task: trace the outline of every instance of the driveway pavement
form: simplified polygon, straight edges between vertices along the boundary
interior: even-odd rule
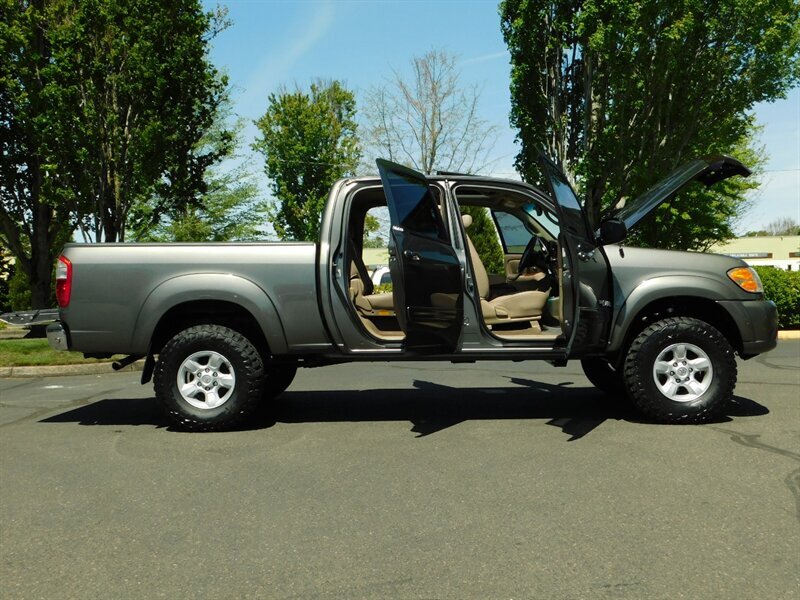
[[[345,365],[302,371],[272,414],[266,412],[245,431],[192,435],[172,430],[155,407],[150,386],[138,386],[138,373],[0,380],[0,588],[3,598],[577,598],[798,598],[800,590],[800,341],[782,341],[774,352],[740,364],[736,401],[720,422],[703,426],[662,426],[643,423],[623,404],[592,389],[575,363],[559,370],[537,362],[458,365],[431,363]]]

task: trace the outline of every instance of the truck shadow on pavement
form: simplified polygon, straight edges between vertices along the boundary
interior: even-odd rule
[[[527,379],[509,378],[518,387],[486,388],[456,388],[420,380],[414,381],[414,389],[337,390],[331,391],[286,391],[239,429],[244,430],[266,429],[278,423],[291,424],[307,423],[403,421],[412,423],[411,430],[419,439],[467,421],[512,419],[547,420],[547,424],[560,428],[573,441],[580,439],[608,420],[620,420],[632,423],[648,423],[624,399],[611,397],[593,388],[573,387],[571,381],[555,385]],[[160,410],[154,398],[105,399],[43,419],[42,423],[72,423],[109,426],[148,425],[174,430]],[[730,422],[733,418],[766,415],[770,410],[753,400],[736,396],[715,423]]]

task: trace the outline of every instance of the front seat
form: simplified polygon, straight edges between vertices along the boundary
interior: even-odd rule
[[[483,318],[487,325],[516,322],[537,321],[541,319],[542,312],[549,296],[549,291],[522,291],[489,299],[490,287],[488,274],[468,234],[466,236],[469,249],[470,259],[479,294]],[[472,223],[472,217],[467,214],[462,214],[462,221],[466,231]]]

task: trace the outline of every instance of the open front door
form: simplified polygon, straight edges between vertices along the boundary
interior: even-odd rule
[[[539,163],[559,213],[560,228],[559,243],[563,266],[561,290],[563,304],[562,327],[568,341],[567,356],[576,356],[603,348],[607,342],[612,316],[612,290],[609,267],[605,251],[596,241],[584,212],[573,189],[560,169],[547,158],[540,156]]]
[[[436,190],[432,189],[423,175],[400,165],[379,159],[377,163],[388,205],[391,223],[391,232],[389,244],[389,266],[392,277],[395,309],[401,329],[406,333],[406,349],[429,353],[450,352],[455,351],[460,336],[463,318],[463,298],[461,265],[453,248],[437,203]]]

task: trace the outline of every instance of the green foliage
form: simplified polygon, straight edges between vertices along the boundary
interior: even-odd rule
[[[30,283],[24,271],[16,269],[8,281],[8,302],[10,306],[10,310],[16,311],[23,310],[28,310],[32,308],[32,304]],[[48,306],[56,306],[54,302]]]
[[[378,234],[377,236],[373,237],[365,238],[363,241],[363,248],[388,248],[388,241]]]
[[[553,157],[580,189],[589,216],[597,223],[603,210],[643,192],[678,165],[696,156],[725,153],[740,157],[751,166],[761,163],[761,152],[753,148],[754,128],[750,111],[755,103],[780,98],[798,79],[798,50],[800,38],[798,0],[652,0],[644,3],[632,0],[507,0],[501,3],[502,29],[512,57],[512,122],[517,128],[522,148],[516,164],[527,180],[537,181],[536,155],[540,150]],[[753,184],[738,179],[708,190],[696,189],[673,200],[638,237],[639,243],[677,248],[703,248],[714,241],[732,237],[731,225],[744,206],[743,195]]]
[[[9,293],[9,288],[10,280],[14,273],[14,259],[5,248],[0,249],[0,313],[11,311],[11,303]]]
[[[631,245],[706,251],[713,245],[735,237],[733,228],[749,205],[746,193],[757,188],[760,182],[752,176],[747,178],[735,177],[722,181],[709,188],[699,183],[692,184],[671,201],[662,205],[638,225],[625,242]],[[728,152],[757,173],[764,164],[764,156],[759,151],[737,144]],[[747,144],[747,137],[739,141]]]
[[[211,179],[208,192],[203,196],[199,207],[185,207],[171,216],[169,220],[148,231],[140,241],[183,242],[215,242],[252,240],[261,236],[258,206],[253,201],[258,192],[257,184],[235,178],[230,172]]]
[[[460,211],[464,214],[469,214],[473,220],[467,232],[476,250],[488,273],[499,274],[505,274],[503,249],[500,244],[498,235],[495,225],[486,208],[475,206],[462,206]]]
[[[309,93],[298,89],[293,92],[284,91],[269,96],[267,112],[256,122],[261,134],[253,147],[265,156],[265,171],[271,182],[271,188],[277,202],[270,212],[274,227],[281,239],[316,240],[323,208],[332,184],[338,179],[353,174],[360,159],[361,151],[356,135],[356,108],[354,95],[338,81],[326,82],[318,81],[311,84]]]
[[[82,364],[95,363],[104,361],[93,359],[84,359],[82,353],[72,352],[65,352],[51,349],[46,339],[36,338],[38,339],[18,339],[0,340],[0,367],[57,365],[72,364]],[[117,360],[125,355],[115,355],[107,360]]]
[[[219,156],[195,152],[198,140],[210,125],[227,84],[207,59],[208,41],[222,23],[219,15],[204,14],[199,0],[80,0],[0,0],[0,146],[1,199],[0,218],[2,242],[11,249],[30,282],[34,307],[45,306],[51,293],[51,268],[60,247],[79,226],[87,240],[121,241],[137,214],[137,207],[157,193],[165,202],[149,214],[156,216],[191,202],[203,191],[204,172]]]
[[[365,216],[363,238],[362,240],[363,248],[387,248],[390,235],[390,220],[387,206],[385,206],[371,208]]]
[[[800,329],[800,271],[787,271],[769,266],[754,267],[763,283],[765,297],[777,305],[779,320],[779,328],[784,329]]]
[[[51,294],[51,270],[58,248],[68,239],[73,227],[74,197],[69,187],[74,180],[69,173],[82,132],[69,115],[80,102],[74,84],[77,74],[57,59],[58,50],[53,47],[53,39],[62,37],[71,26],[61,13],[64,2],[28,2],[16,0],[0,0],[0,182],[0,244],[11,251],[16,259],[16,269],[30,282],[33,307],[46,307]]]
[[[257,201],[259,190],[245,164],[240,164],[232,168],[227,168],[223,165],[209,167],[204,174],[203,186],[205,190],[195,202],[174,208],[167,213],[168,219],[160,221],[155,227],[147,226],[136,232],[136,241],[183,242],[215,242],[252,240],[263,236],[259,226],[264,220],[265,207]],[[238,141],[244,124],[240,121],[230,130],[226,124],[230,114],[228,104],[219,112],[211,129],[199,142],[197,153],[207,153],[230,159],[234,158],[228,134],[233,133]],[[142,223],[146,223],[154,219],[152,214],[148,215],[147,211],[158,212],[156,207],[163,206],[163,198],[155,195],[149,204],[141,206]]]
[[[795,219],[788,217],[783,217],[770,222],[765,229],[756,231],[749,231],[743,235],[744,237],[767,236],[783,236],[800,235],[800,225]]]
[[[210,150],[198,143],[212,125],[219,106],[225,99],[226,80],[208,61],[208,40],[219,23],[213,15],[204,13],[199,0],[83,0],[69,16],[74,24],[65,45],[65,59],[81,74],[76,83],[83,110],[80,119],[93,142],[86,149],[86,160],[81,166],[85,196],[89,202],[80,225],[97,240],[124,241],[126,229],[140,218],[136,208],[156,195],[162,200],[147,212],[154,224],[163,213],[193,204],[205,190],[205,170],[229,150],[222,142]],[[221,132],[222,136],[229,146],[233,139],[229,132]]]

